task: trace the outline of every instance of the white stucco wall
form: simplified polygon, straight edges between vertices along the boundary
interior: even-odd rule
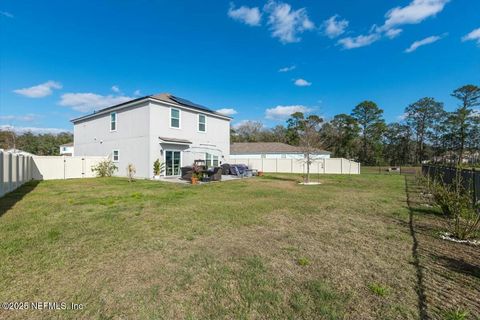
[[[74,144],[75,156],[109,156],[111,159],[113,150],[119,150],[119,160],[116,164],[118,168],[117,175],[122,176],[126,176],[126,168],[130,162],[135,166],[138,177],[149,177],[149,113],[148,104],[144,104],[137,107],[133,107],[122,109],[117,111],[117,127],[116,131],[110,131],[110,113],[103,114],[80,122],[74,125]]]
[[[195,159],[204,159],[206,153],[210,153],[219,157],[219,161],[224,162],[228,156],[230,151],[230,124],[229,120],[196,110],[192,110],[176,106],[172,107],[180,110],[180,129],[170,127],[170,105],[155,102],[150,104],[150,126],[151,130],[150,145],[150,152],[151,174],[153,176],[153,162],[159,158],[164,161],[165,152],[162,156],[161,150],[182,150],[181,166],[191,165]],[[188,146],[184,146],[161,143],[159,137],[183,139],[193,142]],[[198,132],[198,115],[202,114],[206,116],[206,132]]]
[[[127,164],[131,163],[136,167],[137,177],[148,178],[153,177],[153,164],[156,159],[164,161],[165,153],[160,150],[182,150],[182,161],[181,166],[191,165],[195,159],[204,159],[206,152],[219,156],[219,161],[225,161],[222,157],[228,157],[230,149],[230,123],[228,119],[205,113],[207,121],[205,133],[198,131],[198,115],[202,112],[177,106],[172,106],[180,110],[180,129],[170,128],[170,105],[162,102],[145,101],[143,104],[117,110],[117,131],[110,132],[110,112],[78,122],[74,125],[74,142],[75,156],[112,156],[113,149],[119,151],[118,171],[116,175],[125,176]],[[185,146],[169,144],[161,144],[160,137],[190,140],[192,144]]]

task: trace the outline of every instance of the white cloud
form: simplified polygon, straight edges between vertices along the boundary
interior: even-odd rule
[[[299,78],[301,79],[296,79],[294,82],[295,85],[298,86],[303,87],[307,86],[311,86],[312,84],[313,83],[306,81],[308,80],[303,79]]]
[[[278,72],[288,72],[293,70],[297,68],[295,67],[297,66],[294,65],[285,67],[279,69]]]
[[[229,116],[236,114],[237,114],[237,111],[235,109],[231,108],[221,108],[223,109],[219,109],[215,111],[224,115]]]
[[[227,13],[229,17],[233,19],[244,23],[251,26],[260,26],[261,22],[261,13],[258,7],[251,8],[244,6],[242,6],[236,9],[232,2]]]
[[[268,20],[268,24],[272,33],[272,36],[279,39],[283,43],[289,43],[298,42],[302,39],[298,36],[305,31],[314,29],[314,24],[308,17],[306,9],[302,8],[294,11],[289,4],[273,1],[275,0],[270,0],[264,7],[264,11],[269,14]]]
[[[141,95],[141,91],[137,89],[138,90],[135,90],[133,94],[135,95],[133,96],[140,96]]]
[[[405,50],[406,53],[410,53],[413,52],[419,48],[419,47],[434,43],[443,38],[440,36],[431,36],[424,39],[417,41],[413,42],[410,47]]]
[[[8,18],[14,18],[14,15],[9,12],[4,11],[0,11],[0,15]]]
[[[116,93],[119,93],[120,92],[120,88],[116,85],[113,85],[111,88],[112,91]]]
[[[430,17],[434,16],[443,10],[444,6],[450,1],[448,0],[413,0],[411,3],[404,7],[396,7],[387,12],[386,16],[386,20],[383,28],[386,30],[390,29],[396,26],[408,24],[417,24]]]
[[[67,129],[60,128],[30,127],[21,127],[6,125],[0,125],[0,130],[4,130],[13,131],[17,133],[20,133],[31,132],[34,134],[44,134],[48,133],[53,134],[58,134],[67,132],[71,132],[71,130]]]
[[[280,105],[273,108],[266,109],[265,113],[265,117],[268,119],[273,120],[284,120],[289,118],[293,113],[298,112],[306,113],[311,111],[312,109],[302,105],[296,105],[284,106]]]
[[[14,121],[29,122],[33,121],[38,118],[38,115],[30,113],[31,114],[19,115],[0,115],[0,120],[9,121]]]
[[[338,41],[338,44],[342,45],[344,49],[351,49],[358,48],[370,45],[375,42],[379,40],[381,37],[378,33],[372,33],[368,35],[360,35],[356,37],[351,37],[343,38]]]
[[[68,106],[77,111],[84,112],[89,112],[122,103],[133,99],[134,98],[126,96],[120,95],[121,96],[107,95],[103,96],[98,94],[90,93],[66,93],[61,96],[60,105],[64,106]]]
[[[404,30],[400,29],[394,28],[396,29],[390,29],[385,32],[385,34],[388,38],[393,39],[400,35],[400,33]]]
[[[476,41],[479,46],[480,44],[480,28],[479,28],[472,31],[463,37],[462,36],[462,41]]]
[[[39,98],[51,95],[53,91],[52,89],[61,89],[62,85],[58,82],[54,81],[48,81],[44,83],[34,86],[28,88],[18,89],[14,90],[15,93],[28,97],[33,98]]]
[[[403,30],[398,26],[409,24],[416,24],[420,23],[426,19],[434,16],[441,12],[450,0],[414,0],[404,7],[396,7],[388,11],[385,15],[385,22],[381,27],[373,25],[368,35],[360,35],[356,37],[347,37],[339,40],[338,44],[342,45],[345,49],[352,49],[367,46],[379,40],[384,36],[390,39],[397,38]]]
[[[332,39],[337,37],[344,33],[349,24],[349,21],[342,19],[337,15],[335,15],[324,21],[323,26],[325,35]]]

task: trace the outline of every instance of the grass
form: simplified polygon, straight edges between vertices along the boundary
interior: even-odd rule
[[[389,288],[380,284],[374,283],[370,284],[368,286],[372,293],[376,294],[377,296],[384,297],[388,295],[389,293]]]
[[[132,183],[119,178],[44,181],[37,184],[31,183],[0,199],[0,301],[52,301],[83,304],[83,310],[0,311],[0,318],[35,319],[65,318],[114,319],[118,318],[177,319],[418,319],[418,302],[416,269],[412,261],[412,239],[408,225],[410,211],[406,202],[404,177],[399,175],[321,176],[322,186],[298,186],[299,176],[289,174],[195,186],[138,180]],[[372,283],[389,290],[383,295],[372,292]],[[474,304],[467,306],[471,315],[478,311]]]

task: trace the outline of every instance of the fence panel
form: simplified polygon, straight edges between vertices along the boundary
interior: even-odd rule
[[[303,174],[306,173],[307,169],[305,162],[300,159],[285,159],[263,158],[261,159],[232,159],[228,161],[233,164],[245,164],[251,168],[261,171],[271,173],[299,173]],[[320,173],[321,174],[360,174],[360,164],[351,160],[340,158],[330,158],[328,159],[315,159],[310,166],[310,172],[314,174]]]
[[[16,189],[22,185],[30,180],[28,171],[28,167],[31,161],[31,157],[17,154],[8,153],[0,150],[0,197]]]
[[[444,167],[427,165],[422,165],[422,174],[428,176],[429,178],[442,181],[445,184],[453,184],[458,174],[460,175],[463,188],[472,192],[474,200],[474,202],[480,201],[480,171],[472,169],[460,169],[448,167]]]
[[[79,157],[57,156],[33,156],[33,168],[32,172],[34,180],[43,180],[66,179],[80,178],[95,177],[95,175],[90,169],[99,162],[106,159],[105,157]]]

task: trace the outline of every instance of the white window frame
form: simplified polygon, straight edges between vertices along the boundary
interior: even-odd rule
[[[164,176],[166,177],[176,177],[181,176],[181,169],[183,165],[183,152],[182,150],[174,149],[165,149],[163,153],[163,162],[165,163]],[[180,174],[178,175],[169,175],[167,176],[167,170],[166,153],[169,152],[179,152],[180,154]]]
[[[120,154],[118,149],[114,149],[113,151],[112,149],[112,160],[114,163],[118,163],[120,159]],[[115,151],[117,154],[117,160],[115,160]]]
[[[218,166],[219,166],[221,161],[220,156],[207,152],[205,154],[205,162],[208,168],[209,167],[215,167],[214,164],[215,159],[216,157],[217,165]],[[208,159],[208,154],[210,157],[210,159]]]
[[[170,109],[170,113],[169,124],[170,128],[175,129],[181,129],[181,111],[180,109],[171,107]],[[179,126],[177,127],[173,127],[172,124],[172,112],[173,110],[177,110],[178,112],[178,120]]]
[[[118,116],[117,112],[111,112],[110,115],[110,132],[116,132],[118,128]],[[115,123],[115,129],[112,130],[112,123]],[[112,115],[115,115],[115,121],[112,121]]]
[[[197,132],[202,133],[206,133],[207,131],[207,116],[204,114],[198,114],[197,119]],[[205,120],[204,122],[205,130],[203,131],[200,130],[200,117],[203,116]]]

